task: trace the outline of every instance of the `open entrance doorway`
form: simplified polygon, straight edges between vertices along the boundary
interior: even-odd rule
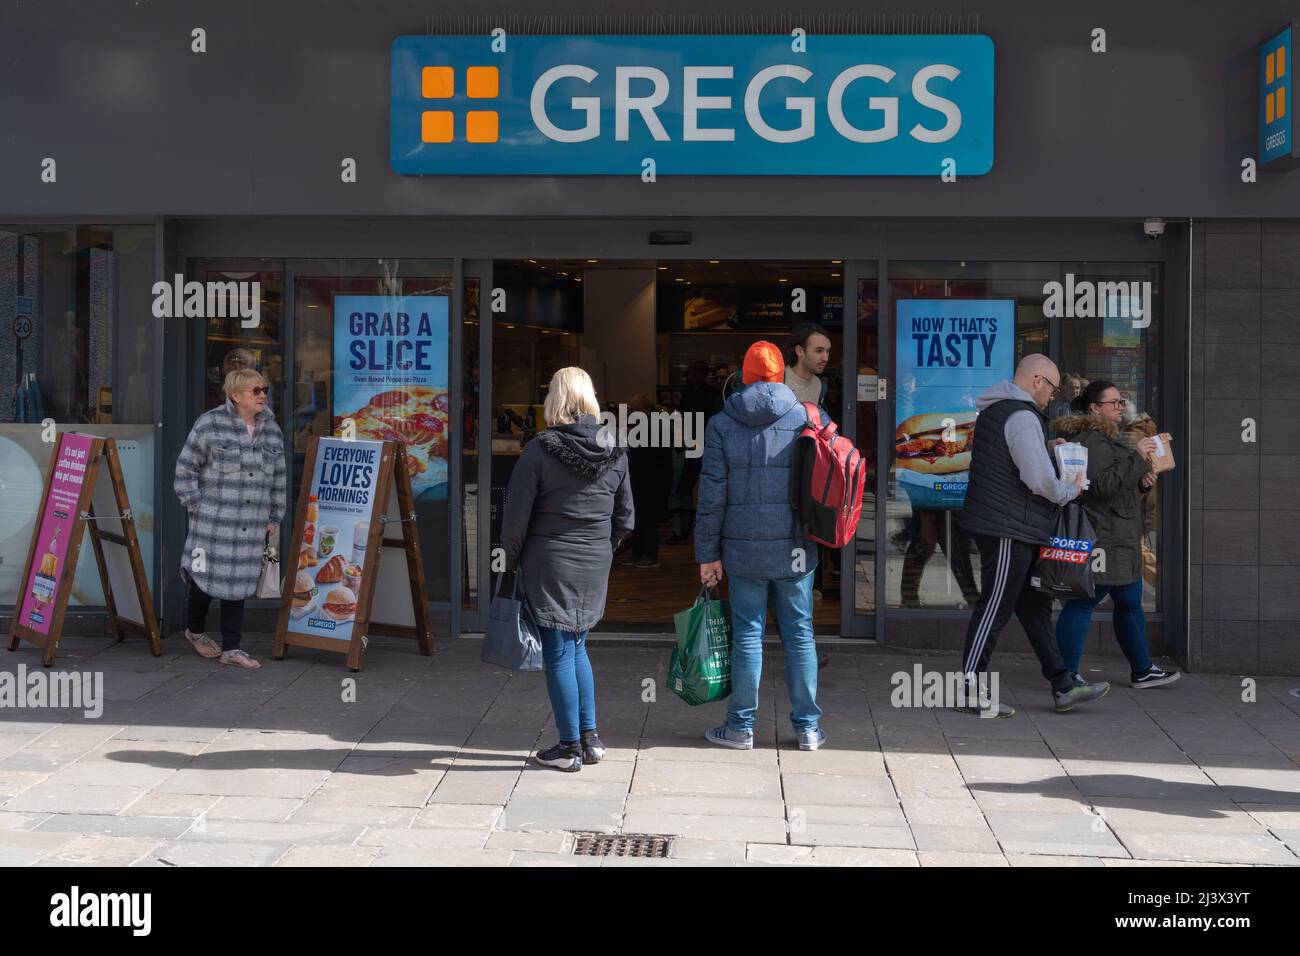
[[[764,339],[784,347],[794,330],[805,322],[818,325],[830,341],[830,358],[816,377],[802,376],[805,389],[818,391],[822,406],[838,421],[843,408],[844,280],[841,260],[623,260],[527,258],[492,262],[492,287],[504,296],[505,308],[491,319],[491,542],[499,544],[501,505],[512,468],[524,445],[546,426],[542,408],[551,375],[560,367],[576,364],[591,373],[602,408],[618,423],[654,422],[629,455],[639,529],[615,555],[603,630],[664,632],[672,629],[672,615],[690,605],[700,585],[692,538],[705,423],[739,385],[741,361],[750,344]],[[842,595],[847,589],[838,552],[821,553],[815,580],[814,624],[819,633],[840,633]]]

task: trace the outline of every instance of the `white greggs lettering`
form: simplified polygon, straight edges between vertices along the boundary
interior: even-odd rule
[[[631,115],[635,111],[655,141],[671,141],[671,136],[655,111],[669,98],[670,81],[664,70],[639,65],[615,67],[615,141],[629,140]],[[792,143],[810,139],[815,135],[816,101],[812,96],[786,96],[785,111],[799,118],[793,128],[772,127],[760,112],[759,103],[767,84],[782,77],[806,84],[814,74],[800,65],[780,64],[761,69],[748,81],[743,96],[744,117],[755,134],[772,143]],[[826,106],[831,125],[843,138],[856,143],[879,143],[898,137],[899,99],[893,96],[869,96],[868,106],[882,115],[877,127],[866,130],[852,125],[844,115],[844,98],[853,83],[867,78],[887,85],[897,72],[877,64],[858,64],[839,73],[830,85]],[[601,101],[599,96],[573,96],[569,102],[573,112],[586,115],[583,125],[572,130],[555,125],[546,110],[546,98],[552,86],[561,79],[576,79],[591,85],[599,76],[598,71],[579,64],[564,64],[547,69],[536,81],[530,95],[531,116],[538,130],[550,140],[565,143],[585,142],[599,138]],[[688,66],[683,69],[682,141],[735,141],[735,128],[701,125],[701,114],[707,111],[732,112],[732,95],[701,95],[700,81],[728,81],[734,78],[733,66]],[[942,115],[944,123],[935,130],[916,123],[907,134],[921,142],[935,144],[949,141],[961,130],[962,116],[957,104],[927,89],[932,78],[955,80],[961,72],[948,64],[932,64],[919,69],[911,80],[911,93],[919,104]],[[650,92],[633,96],[632,80],[650,81]]]

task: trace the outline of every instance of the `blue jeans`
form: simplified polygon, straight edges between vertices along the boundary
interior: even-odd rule
[[[729,578],[728,593],[732,616],[732,688],[727,715],[727,727],[738,732],[752,732],[757,708],[762,665],[762,641],[770,596],[785,652],[786,680],[792,707],[790,718],[796,732],[817,729],[821,712],[816,703],[818,665],[813,630],[812,571],[801,578],[788,580],[751,579],[733,576]]]
[[[581,732],[596,730],[596,715],[594,699],[594,680],[586,646],[587,631],[578,633],[543,627],[538,627],[542,647],[547,687],[560,738],[564,742],[579,742]]]
[[[1128,585],[1096,585],[1094,599],[1072,599],[1065,604],[1059,616],[1057,626],[1057,642],[1067,668],[1074,673],[1078,671],[1094,608],[1109,594],[1115,603],[1113,623],[1116,636],[1134,675],[1142,673],[1151,666],[1145,636],[1145,618],[1142,606],[1143,584],[1140,579]]]

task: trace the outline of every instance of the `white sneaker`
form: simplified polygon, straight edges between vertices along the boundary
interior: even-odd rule
[[[827,742],[827,735],[819,728],[817,729],[802,731],[797,734],[797,740],[800,751],[816,751]]]
[[[737,732],[724,725],[706,731],[704,738],[712,743],[735,749],[749,750],[753,749],[753,732]]]

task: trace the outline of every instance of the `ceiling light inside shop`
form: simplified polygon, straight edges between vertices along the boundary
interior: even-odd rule
[[[720,260],[709,260],[710,265],[711,264],[719,264]]]
[[[677,282],[683,282],[685,281],[683,277],[678,277],[674,280]]]
[[[597,259],[589,259],[588,258],[587,263],[591,264],[595,264],[599,262],[599,260]]]
[[[835,272],[830,275],[833,277],[840,277],[841,273]]]
[[[530,263],[535,264],[538,262],[534,259],[529,258],[528,261]]]
[[[657,267],[659,271],[665,271],[669,268],[665,265],[661,265]]]
[[[842,264],[842,260],[837,259],[835,260],[831,260],[831,264]]]

